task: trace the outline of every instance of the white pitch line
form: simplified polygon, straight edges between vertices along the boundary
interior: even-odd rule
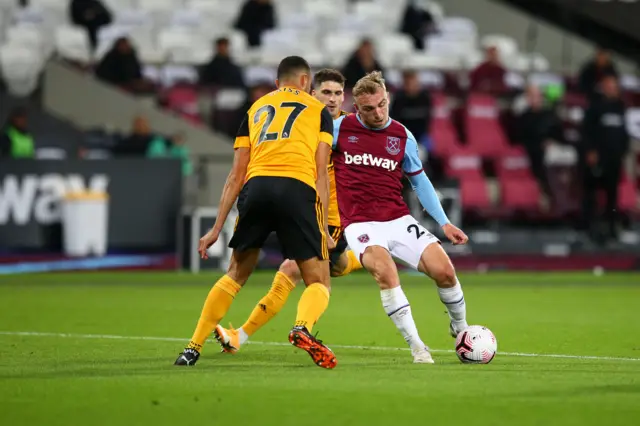
[[[181,342],[185,342],[189,339],[173,337],[132,336],[94,334],[82,334],[64,333],[16,331],[0,331],[0,335],[17,336],[44,337],[77,338],[75,339],[102,339],[150,341]],[[498,355],[503,356],[526,357],[558,358],[569,359],[609,361],[622,361],[639,362],[640,358],[634,358],[603,356],[576,355],[560,354],[545,354],[510,352],[502,352],[498,351]],[[370,350],[381,351],[409,351],[409,348],[400,348],[377,346],[341,345],[330,345],[331,348],[342,349]],[[267,346],[290,346],[290,343],[277,342],[249,341],[247,344]],[[432,352],[443,353],[453,353],[453,350],[431,349]]]

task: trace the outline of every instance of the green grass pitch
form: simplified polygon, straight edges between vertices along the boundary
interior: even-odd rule
[[[197,367],[179,368],[171,365],[191,335],[205,297],[217,275],[129,273],[92,273],[0,276],[0,425],[165,425],[188,424],[227,425],[431,425],[636,425],[640,418],[639,274],[606,274],[600,278],[591,274],[499,273],[462,275],[470,323],[488,326],[498,338],[498,355],[490,365],[462,365],[452,351],[454,341],[448,334],[448,318],[432,283],[424,277],[403,274],[402,281],[423,339],[434,351],[435,365],[413,365],[409,351],[403,349],[404,342],[382,310],[377,287],[366,273],[333,280],[331,305],[314,330],[335,351],[339,362],[335,370],[327,371],[313,365],[308,355],[286,343],[301,290],[296,288],[284,310],[235,355],[221,354],[216,343],[209,340]],[[272,272],[257,272],[237,298],[225,322],[239,327],[271,283]]]

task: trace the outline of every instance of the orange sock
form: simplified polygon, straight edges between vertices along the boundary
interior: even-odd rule
[[[219,322],[226,314],[233,301],[234,297],[242,287],[226,274],[218,280],[209,293],[206,300],[199,320],[195,331],[192,338],[187,347],[201,351],[205,341]]]
[[[322,283],[315,283],[308,286],[304,291],[299,302],[295,325],[305,327],[310,332],[320,317],[328,307],[330,295],[329,291]]]
[[[347,265],[344,270],[334,276],[345,276],[354,271],[361,269],[362,267],[356,255],[351,249],[345,252],[348,260]]]
[[[290,293],[295,287],[295,283],[285,274],[281,272],[277,272],[275,276],[270,290],[260,301],[256,306],[248,319],[241,328],[249,336],[255,333],[280,311],[286,302]]]

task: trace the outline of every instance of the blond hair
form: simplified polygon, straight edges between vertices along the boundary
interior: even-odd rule
[[[353,97],[358,97],[362,95],[369,95],[377,93],[381,89],[386,92],[386,88],[385,81],[382,75],[382,71],[374,71],[367,74],[363,77],[357,81],[352,91]]]

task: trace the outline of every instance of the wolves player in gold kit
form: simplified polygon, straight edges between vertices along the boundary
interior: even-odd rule
[[[214,335],[225,352],[235,353],[251,336],[275,316],[283,307],[290,293],[301,279],[301,275],[296,262],[287,259],[281,265],[274,279],[270,291],[260,300],[243,326],[238,329],[226,329],[218,325],[215,330]],[[330,160],[328,168],[330,183],[330,198],[328,212],[328,219],[329,231],[336,244],[335,248],[330,251],[330,269],[332,277],[344,276],[362,267],[352,250],[346,250],[347,244],[343,236],[338,208],[333,161]],[[331,69],[324,69],[317,72],[314,77],[314,88],[312,95],[325,104],[334,119],[348,114],[341,109],[344,99],[344,90],[345,78],[339,71]]]

